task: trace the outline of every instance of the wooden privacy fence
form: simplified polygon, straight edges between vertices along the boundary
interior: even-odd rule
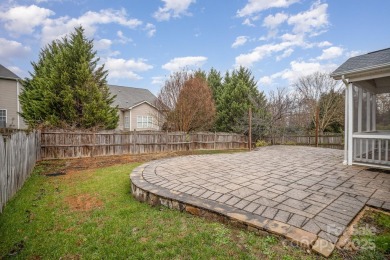
[[[247,136],[231,133],[221,133],[201,132],[195,133],[173,132],[148,132],[144,131],[124,132],[104,131],[106,132],[77,132],[55,131],[43,131],[41,134],[41,155],[43,159],[62,158],[72,158],[102,156],[129,154],[154,153],[162,152],[179,151],[202,149],[238,149],[247,147]]]
[[[273,144],[281,144],[300,145],[315,146],[315,139],[316,139],[315,135],[281,135],[283,136],[266,137],[263,139],[267,142]],[[324,147],[338,149],[344,149],[343,143],[344,135],[341,133],[326,133],[328,134],[319,135],[318,140],[318,147]]]
[[[40,160],[40,132],[33,132],[29,134],[20,130],[19,132],[15,132],[4,138],[0,133],[0,214],[3,208],[6,203],[22,186],[33,170],[34,167],[37,160]]]

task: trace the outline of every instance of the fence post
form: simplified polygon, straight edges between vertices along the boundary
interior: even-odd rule
[[[96,142],[96,138],[95,134],[97,133],[93,132],[92,139],[93,144],[92,142],[91,158],[92,157],[93,157],[95,149]]]
[[[134,129],[133,134],[133,154],[136,154],[136,132]]]
[[[166,151],[168,151],[169,146],[168,142],[169,144],[169,133],[167,129],[166,132],[166,145],[165,143],[166,147]]]
[[[214,150],[216,150],[216,147],[217,135],[215,130],[214,135]]]
[[[189,137],[189,141],[188,139],[189,145],[189,149],[191,152],[192,148],[192,136],[190,132],[188,135]]]

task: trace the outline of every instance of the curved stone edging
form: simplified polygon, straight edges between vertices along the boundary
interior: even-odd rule
[[[169,208],[187,212],[194,215],[200,216],[241,227],[253,232],[265,231],[282,236],[303,247],[308,248],[326,257],[330,256],[335,247],[333,243],[323,239],[314,234],[288,224],[273,220],[238,209],[225,204],[221,204],[217,202],[188,195],[184,193],[170,190],[147,182],[143,177],[144,169],[152,170],[161,161],[170,159],[163,159],[150,163],[146,163],[134,169],[130,176],[131,182],[131,188],[133,196],[138,200],[149,204],[155,206],[163,205]]]

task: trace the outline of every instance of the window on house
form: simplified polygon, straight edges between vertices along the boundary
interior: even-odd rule
[[[5,109],[0,109],[0,127],[4,128],[6,127],[7,119],[7,110]]]
[[[153,128],[153,117],[151,116],[137,116],[137,128]]]
[[[125,116],[125,123],[124,127],[126,128],[130,128],[130,120],[129,116]]]

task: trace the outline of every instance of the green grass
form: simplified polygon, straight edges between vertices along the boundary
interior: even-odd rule
[[[129,173],[140,163],[126,164],[91,170],[86,170],[63,176],[49,177],[40,174],[50,168],[50,163],[44,162],[36,167],[33,174],[13,199],[8,203],[0,217],[0,259],[4,258],[29,259],[135,259],[225,259],[229,258],[240,259],[320,259],[317,255],[307,253],[302,249],[286,245],[283,239],[266,233],[259,235],[230,226],[162,207],[153,207],[135,200],[130,193]],[[83,198],[92,203],[89,210],[79,210],[71,206],[77,197],[82,199],[78,202],[83,203]],[[331,258],[339,259],[337,252]]]
[[[355,258],[358,259],[390,259],[390,215],[385,214],[375,211],[367,211],[364,216],[359,222],[357,230],[353,236],[352,239],[353,242],[361,248]]]

